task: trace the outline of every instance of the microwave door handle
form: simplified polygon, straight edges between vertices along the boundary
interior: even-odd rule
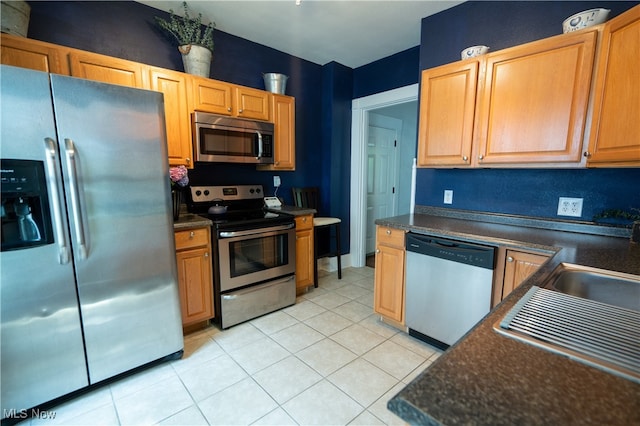
[[[256,131],[256,132],[258,139],[258,154],[256,158],[258,160],[260,160],[262,156],[263,152],[263,142],[261,133],[258,131]]]

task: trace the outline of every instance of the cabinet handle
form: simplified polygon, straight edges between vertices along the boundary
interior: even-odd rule
[[[229,106],[227,109],[228,112],[231,112],[232,110],[231,106],[230,108]]]
[[[307,217],[303,217],[302,220],[305,224],[307,221]]]
[[[387,229],[386,232],[387,235],[391,235],[391,232],[393,232],[389,229]]]
[[[275,164],[277,167],[279,165],[279,161],[276,161]]]
[[[483,160],[484,157],[481,153],[478,157],[479,160]]]
[[[189,235],[189,238],[192,239],[195,237],[195,234],[192,230]]]
[[[462,158],[464,162],[467,162],[468,161],[468,157],[467,156],[463,156]]]
[[[191,158],[188,157],[184,159],[184,162],[188,164],[191,164]]]
[[[209,253],[207,252],[205,252],[204,255],[205,258],[208,258],[209,257]]]
[[[512,256],[508,256],[507,258],[507,262],[511,262],[510,263],[514,261],[514,258]]]
[[[591,153],[589,151],[585,151],[583,155],[583,156],[587,158],[591,157]]]
[[[241,109],[237,112],[240,114],[243,113],[243,109]]]
[[[376,254],[380,253],[380,251],[381,250],[377,249],[375,251]]]

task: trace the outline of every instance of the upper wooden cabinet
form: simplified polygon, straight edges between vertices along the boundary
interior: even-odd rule
[[[604,28],[594,90],[593,118],[588,149],[586,153],[588,166],[627,166],[636,167],[640,166],[640,60],[638,56],[640,49],[640,6],[636,6],[625,13],[607,22]]]
[[[189,167],[193,167],[192,154],[190,114],[187,101],[187,75],[183,73],[154,67],[149,67],[149,73],[150,89],[164,93],[165,117],[167,132],[167,142],[169,162],[170,165],[185,165]]]
[[[233,90],[233,85],[227,83],[200,77],[194,77],[190,79],[190,91],[189,106],[191,111],[200,111],[223,115],[233,115],[233,110],[232,96]]]
[[[295,170],[295,98],[274,93],[271,97],[271,120],[274,124],[274,163],[269,165],[258,165],[258,170]]]
[[[473,133],[479,60],[467,60],[430,69],[422,72],[420,104],[419,139],[417,162],[418,167],[445,165],[465,166],[470,164]]]
[[[190,107],[192,111],[202,111],[222,115],[235,116],[245,118],[267,121],[270,119],[269,97],[269,93],[261,90],[249,88],[219,81],[198,77],[192,77],[190,80],[191,87],[190,92]]]
[[[486,59],[486,73],[479,90],[476,144],[478,148],[476,158],[478,165],[525,163],[529,164],[552,163],[580,163],[582,156],[582,145],[586,123],[591,81],[598,30],[562,35],[489,54]]]
[[[0,55],[0,62],[3,64],[57,74],[69,75],[69,68],[67,58],[67,51],[60,46],[3,33],[0,39],[1,44]]]
[[[144,66],[139,63],[98,54],[78,51],[73,51],[69,54],[70,72],[72,76],[100,82],[138,88],[146,88],[145,82]]]
[[[165,118],[167,130],[169,165],[185,165],[193,168],[191,124],[191,113],[195,110],[250,119],[275,122],[275,162],[273,166],[258,168],[262,170],[295,170],[295,100],[291,97],[272,94],[266,91],[200,77],[117,58],[2,33],[0,40],[1,63],[20,67],[72,76],[107,83],[158,91],[164,93]]]
[[[551,167],[584,166],[582,148],[587,122],[587,112],[597,40],[601,26],[590,29],[554,37],[506,49],[479,57],[423,71],[422,76],[418,154],[418,165],[424,167],[509,167]]]
[[[261,90],[240,86],[234,86],[233,106],[234,114],[240,117],[268,121],[270,116],[269,111],[269,93]]]

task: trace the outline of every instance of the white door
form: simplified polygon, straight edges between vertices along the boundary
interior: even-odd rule
[[[371,113],[369,119],[367,149],[367,208],[366,253],[373,253],[375,249],[375,219],[394,216],[397,210],[397,203],[396,188],[398,184],[398,176],[397,169],[398,165],[397,143],[401,130],[402,123],[400,120]]]

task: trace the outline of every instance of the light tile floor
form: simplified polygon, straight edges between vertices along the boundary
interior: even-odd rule
[[[105,386],[51,409],[55,419],[30,419],[31,424],[99,425],[138,424],[189,425],[224,424],[286,425],[290,424],[357,425],[406,424],[386,409],[386,402],[438,357],[442,352],[381,322],[373,312],[373,268],[345,268],[342,280],[338,280],[336,273],[321,273],[318,287],[299,297],[295,305],[223,331],[213,326],[185,337],[185,353],[182,359],[161,364]]]

